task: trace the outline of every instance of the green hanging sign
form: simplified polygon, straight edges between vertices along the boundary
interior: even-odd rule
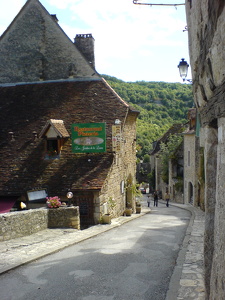
[[[72,124],[72,152],[75,153],[97,153],[106,152],[106,124],[104,123],[79,123],[75,124]]]

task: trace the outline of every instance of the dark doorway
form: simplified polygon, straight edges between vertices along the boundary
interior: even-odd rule
[[[89,192],[74,192],[74,204],[75,206],[79,206],[80,216],[80,223],[81,229],[84,229],[90,226],[94,225],[94,201],[93,193]]]
[[[191,182],[189,182],[188,185],[188,195],[189,203],[192,204],[193,204],[193,186]]]

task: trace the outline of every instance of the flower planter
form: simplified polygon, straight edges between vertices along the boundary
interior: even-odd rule
[[[136,213],[139,214],[141,213],[141,206],[137,206],[136,209]]]
[[[106,214],[102,216],[102,220],[103,224],[111,224],[111,216],[108,214]]]
[[[125,215],[127,216],[131,216],[132,214],[132,208],[126,208],[125,211]]]

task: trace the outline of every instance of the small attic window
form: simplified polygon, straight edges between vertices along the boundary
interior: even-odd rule
[[[60,146],[58,144],[58,140],[56,139],[50,139],[52,140],[47,139],[47,145],[46,143],[47,148],[46,146],[47,153],[49,156],[53,156],[61,154],[60,153]]]
[[[42,130],[40,137],[45,138],[46,141],[45,146],[45,153],[46,151],[45,157],[46,159],[50,159],[59,158],[60,153],[63,146],[65,142],[69,137],[69,134],[65,127],[64,122],[60,120],[51,119],[46,122],[46,124]]]

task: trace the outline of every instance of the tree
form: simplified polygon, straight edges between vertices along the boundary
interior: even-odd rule
[[[160,153],[159,155],[161,160],[162,168],[162,178],[165,183],[168,183],[168,179],[169,173],[168,175],[169,167],[169,160],[173,158],[175,159],[175,158],[174,154],[176,150],[182,142],[183,140],[183,136],[176,134],[172,135],[170,135],[167,142],[163,143],[160,144]]]

